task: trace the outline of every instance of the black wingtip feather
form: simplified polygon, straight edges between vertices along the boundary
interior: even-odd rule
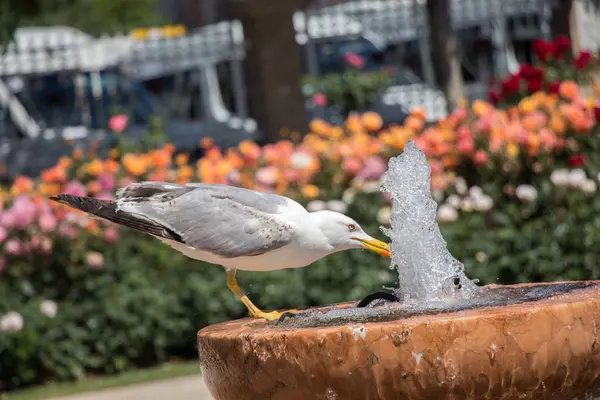
[[[169,228],[142,216],[116,209],[117,205],[115,201],[94,199],[94,198],[77,196],[65,194],[60,194],[56,196],[49,197],[49,199],[112,222],[149,234],[183,243],[183,238],[176,232]]]

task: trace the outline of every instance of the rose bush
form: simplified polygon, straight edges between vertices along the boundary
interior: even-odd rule
[[[393,73],[381,70],[373,71],[364,70],[367,61],[362,57],[353,53],[345,53],[344,63],[347,68],[342,73],[329,73],[323,76],[306,76],[303,80],[302,85],[305,95],[311,96],[313,104],[318,107],[330,106],[337,111],[345,118],[353,111],[366,110],[372,105],[376,97],[380,93],[393,82]]]
[[[146,236],[97,221],[46,199],[50,194],[67,193],[112,199],[116,188],[139,180],[221,183],[284,194],[299,200],[312,211],[326,208],[350,214],[371,234],[377,235],[378,227],[389,222],[391,207],[379,190],[379,179],[386,169],[388,158],[399,154],[408,140],[414,140],[426,154],[431,165],[433,194],[439,203],[438,219],[453,255],[464,261],[469,275],[486,283],[599,278],[597,263],[600,253],[600,197],[596,195],[600,169],[600,110],[595,99],[583,98],[575,81],[563,81],[556,92],[539,91],[504,109],[482,101],[461,105],[444,120],[428,126],[423,110],[415,108],[402,126],[383,128],[381,118],[374,113],[351,114],[341,127],[317,120],[310,123],[310,132],[297,141],[286,140],[260,147],[248,140],[225,152],[204,139],[204,156],[192,164],[187,154],[176,154],[169,143],[141,152],[114,148],[104,160],[91,151],[76,151],[34,179],[21,177],[0,192],[0,353],[0,388],[8,389],[55,379],[72,379],[158,363],[173,357],[195,358],[194,333],[204,325],[246,315],[245,307],[226,289],[223,269],[191,260]],[[387,260],[362,251],[349,251],[327,257],[309,268],[265,273],[240,273],[240,282],[263,308],[303,307],[360,298],[395,282],[396,274],[387,268]],[[116,127],[126,133],[126,120]]]
[[[498,106],[503,107],[513,105],[524,97],[539,91],[544,90],[550,93],[557,93],[562,82],[567,81],[573,81],[585,85],[592,85],[596,93],[600,93],[600,88],[593,78],[593,74],[598,71],[600,64],[598,55],[587,51],[581,51],[574,55],[569,38],[565,36],[559,36],[552,41],[540,40],[533,41],[532,52],[535,56],[536,61],[533,65],[529,64],[522,64],[519,71],[498,82],[491,82],[488,96],[490,101]]]

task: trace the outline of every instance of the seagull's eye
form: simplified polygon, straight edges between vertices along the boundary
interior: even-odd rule
[[[354,232],[356,229],[356,225],[352,224],[350,224],[349,223],[348,228],[350,232]]]

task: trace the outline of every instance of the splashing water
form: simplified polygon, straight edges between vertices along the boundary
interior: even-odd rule
[[[480,288],[463,273],[464,266],[449,253],[436,220],[437,204],[431,196],[431,187],[430,167],[423,152],[417,147],[413,141],[409,141],[405,146],[403,153],[389,160],[388,170],[382,178],[382,192],[390,192],[392,199],[391,229],[383,230],[391,239],[392,265],[396,266],[399,276],[399,290],[408,303],[417,302],[426,307],[459,300],[466,300],[480,293]]]

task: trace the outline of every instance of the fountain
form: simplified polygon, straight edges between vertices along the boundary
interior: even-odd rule
[[[275,323],[246,319],[206,327],[198,333],[198,346],[203,378],[216,400],[239,400],[270,399],[274,400],[463,399],[591,399],[600,394],[600,341],[598,337],[598,324],[600,320],[600,282],[569,282],[479,286],[465,275],[462,264],[450,255],[435,219],[437,205],[430,195],[430,171],[425,155],[410,141],[401,155],[390,160],[389,168],[382,181],[382,190],[390,192],[393,200],[391,229],[384,232],[391,237],[392,265],[398,269],[400,286],[392,292],[375,294],[357,303],[348,303],[309,309],[293,318],[283,319]]]

